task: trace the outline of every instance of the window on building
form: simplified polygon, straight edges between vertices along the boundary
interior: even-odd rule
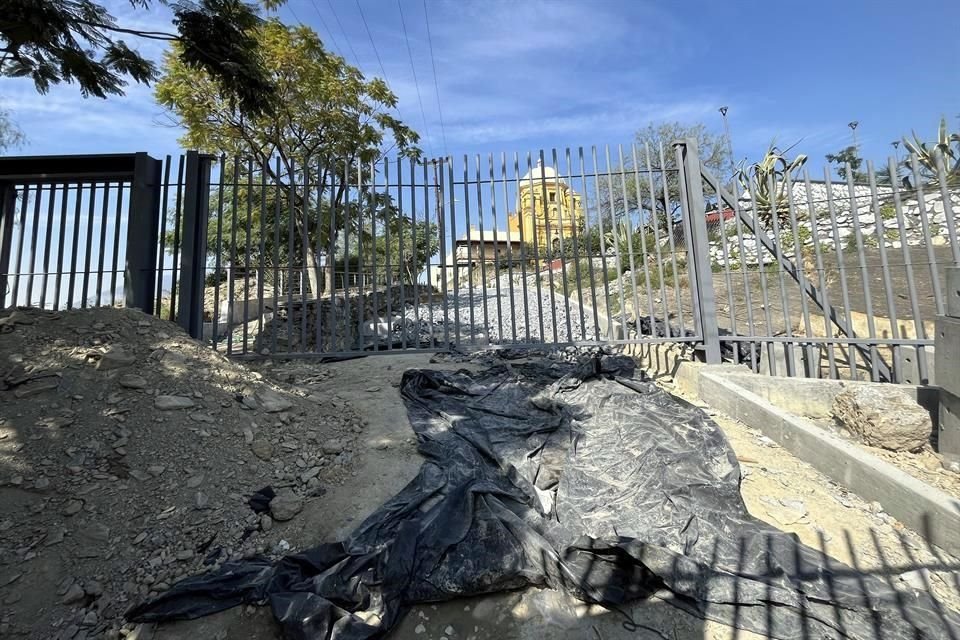
[[[549,201],[552,203],[556,201],[556,192],[550,192],[549,195]]]

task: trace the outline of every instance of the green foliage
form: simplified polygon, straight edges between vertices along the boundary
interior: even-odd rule
[[[419,219],[415,225],[411,219],[394,214],[383,227],[378,229],[374,239],[374,253],[376,257],[376,266],[378,273],[389,274],[392,282],[413,283],[428,264],[430,257],[440,249],[439,235],[437,225]],[[386,228],[387,224],[390,228],[388,243]]]
[[[733,175],[734,168],[728,140],[725,135],[712,134],[703,123],[688,124],[676,122],[649,125],[635,134],[636,152],[637,157],[635,163],[631,149],[626,149],[623,166],[615,169],[610,180],[605,177],[598,178],[600,197],[598,212],[603,219],[605,229],[611,228],[614,218],[624,216],[635,225],[659,223],[661,229],[666,227],[667,217],[676,220],[680,205],[680,187],[675,153],[672,144],[677,141],[693,137],[697,142],[700,158],[706,168],[720,180],[725,181]],[[651,194],[649,177],[653,176],[653,194]],[[619,175],[621,171],[627,172],[622,181]],[[634,166],[643,173],[634,174]],[[647,174],[648,163],[653,173]],[[618,161],[619,156],[610,160]]]
[[[863,161],[858,155],[856,147],[851,145],[834,154],[826,154],[825,158],[828,162],[838,164],[836,170],[841,179],[846,180],[849,172],[854,183],[865,183],[869,180],[867,174],[859,170],[862,165]]]
[[[881,206],[880,209],[880,215],[882,220],[888,220],[896,218],[896,209],[894,205],[889,203]]]
[[[795,178],[794,174],[806,163],[807,155],[799,154],[792,160],[787,159],[784,153],[772,144],[762,159],[748,167],[741,166],[736,174],[743,191],[749,191],[753,208],[759,220],[766,228],[771,229],[774,207],[781,225],[788,224],[789,215],[786,177]]]
[[[25,140],[24,135],[10,118],[8,111],[0,109],[0,152],[20,146]]]
[[[257,42],[252,33],[260,22],[256,8],[240,0],[197,0],[193,2],[174,2],[170,0],[129,0],[134,9],[146,13],[156,4],[166,5],[173,11],[173,32],[156,32],[120,25],[106,7],[92,0],[5,0],[0,20],[0,76],[30,77],[39,93],[46,93],[53,84],[77,83],[83,97],[122,95],[129,79],[139,83],[148,83],[156,79],[157,71],[154,65],[123,40],[122,36],[175,42],[177,60],[185,66],[208,75],[221,93],[228,95],[236,111],[253,114],[269,112],[276,97],[271,82],[261,65]]]
[[[942,118],[938,129],[937,142],[928,144],[924,142],[913,131],[913,141],[904,136],[903,143],[909,152],[916,155],[923,174],[929,179],[937,180],[937,170],[936,155],[941,154],[948,186],[954,186],[960,184],[960,133],[949,133],[946,118]]]

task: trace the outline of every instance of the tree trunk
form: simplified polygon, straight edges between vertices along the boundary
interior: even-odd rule
[[[316,254],[312,248],[307,226],[302,213],[298,206],[295,216],[300,238],[300,245],[304,253],[303,257],[308,279],[310,292],[314,294],[318,299],[320,295],[319,282],[319,266]],[[301,291],[302,299],[306,299],[306,291]]]

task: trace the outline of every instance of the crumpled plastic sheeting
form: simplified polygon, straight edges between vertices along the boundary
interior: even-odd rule
[[[740,469],[720,429],[696,408],[635,377],[629,358],[604,356],[573,364],[540,359],[497,363],[478,374],[410,370],[403,377],[402,392],[425,462],[412,482],[363,522],[346,541],[325,544],[274,563],[258,558],[225,564],[217,572],[184,580],[160,596],[127,612],[131,621],[154,621],[197,617],[240,604],[268,601],[287,638],[349,640],[383,637],[413,604],[535,585],[560,589],[582,600],[615,608],[666,587],[676,595],[667,601],[694,614],[779,638],[955,638],[960,622],[925,594],[899,594],[878,578],[855,571],[748,515],[739,492]]]

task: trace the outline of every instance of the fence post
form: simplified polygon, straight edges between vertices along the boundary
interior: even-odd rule
[[[135,157],[128,216],[124,282],[125,307],[138,309],[148,314],[154,314],[156,280],[157,276],[158,229],[161,204],[162,162],[140,151]]]
[[[186,153],[183,211],[183,235],[182,240],[177,321],[193,338],[203,339],[204,292],[207,248],[207,230],[209,214],[210,180],[213,156],[201,155],[195,150]]]
[[[706,210],[697,141],[691,137],[680,142],[683,166],[682,165],[684,192],[682,200],[685,205],[689,232],[691,237],[688,241],[689,268],[693,301],[694,320],[698,326],[705,350],[705,361],[709,364],[717,364],[721,362],[719,331],[710,260],[710,249],[706,218]]]
[[[0,183],[0,308],[3,307],[9,281],[12,237],[14,225],[17,192],[15,186],[11,183]],[[16,299],[11,303],[16,306]]]

